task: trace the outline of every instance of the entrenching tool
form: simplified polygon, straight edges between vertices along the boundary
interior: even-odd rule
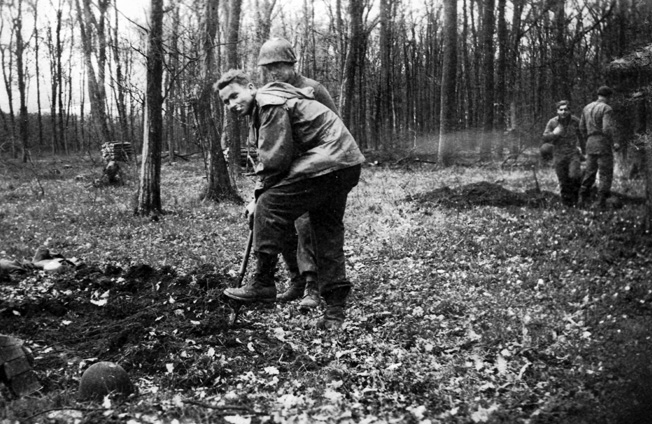
[[[236,285],[236,287],[240,287],[244,279],[253,243],[253,231],[250,229],[247,243],[242,262],[240,268]],[[229,325],[235,324],[241,309],[244,303],[229,298],[227,301],[232,310],[229,317]]]

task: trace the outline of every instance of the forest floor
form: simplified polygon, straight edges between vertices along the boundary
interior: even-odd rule
[[[652,414],[652,236],[642,230],[644,183],[616,178],[615,187],[625,205],[617,210],[570,209],[560,205],[554,172],[539,164],[536,183],[531,169],[490,166],[438,168],[434,165],[413,162],[365,167],[360,185],[350,194],[346,219],[346,250],[349,278],[355,283],[344,328],[338,332],[315,330],[311,324],[322,311],[303,314],[293,302],[265,308],[249,307],[232,326],[220,292],[235,283],[248,234],[241,204],[200,202],[197,197],[205,181],[201,161],[163,164],[161,197],[166,211],[157,222],[134,216],[132,200],[137,184],[134,165],[123,168],[124,184],[117,187],[94,187],[102,165],[84,160],[59,158],[34,164],[4,163],[0,175],[0,258],[28,261],[40,245],[74,260],[77,265],[57,274],[31,269],[21,273],[0,273],[0,333],[20,337],[35,355],[34,368],[43,389],[18,399],[0,387],[0,423],[186,423],[331,422],[388,423],[648,423]],[[126,369],[138,392],[128,398],[109,397],[98,402],[78,400],[80,374],[91,364],[111,360]],[[248,198],[253,183],[249,176],[237,179],[239,190]],[[279,289],[286,284],[286,272],[278,272]]]

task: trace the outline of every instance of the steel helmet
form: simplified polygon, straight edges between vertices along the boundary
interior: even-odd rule
[[[261,47],[258,59],[258,66],[262,66],[278,62],[296,63],[297,59],[291,45],[288,41],[282,38],[272,38],[264,43]]]

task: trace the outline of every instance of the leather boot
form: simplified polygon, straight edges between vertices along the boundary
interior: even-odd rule
[[[311,280],[307,280],[306,283],[305,291],[303,294],[303,298],[299,306],[302,308],[314,308],[320,305],[320,299],[317,281]]]
[[[601,193],[600,193],[597,200],[596,201],[593,206],[595,209],[602,210],[606,209],[607,205],[606,201],[608,197],[608,195]]]
[[[276,301],[276,290],[274,278],[278,256],[264,253],[256,253],[257,260],[256,271],[253,279],[249,280],[244,286],[237,288],[228,288],[223,293],[228,297],[243,302],[263,302],[270,303]]]
[[[304,277],[300,275],[295,275],[291,277],[289,286],[286,291],[277,295],[276,300],[280,302],[289,302],[298,299],[303,295],[306,285],[306,281]]]
[[[351,289],[347,287],[345,288],[339,288],[324,294],[324,298],[326,305],[324,316],[316,323],[316,327],[320,329],[332,330],[336,330],[341,328],[344,322],[345,316],[345,309],[346,299]]]

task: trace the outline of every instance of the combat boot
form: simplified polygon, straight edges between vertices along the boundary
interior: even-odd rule
[[[306,282],[304,277],[300,275],[295,275],[294,278],[291,278],[289,286],[283,293],[278,293],[276,300],[280,302],[289,302],[300,298],[303,294],[306,286]]]
[[[599,193],[598,198],[594,204],[593,203],[593,208],[597,209],[598,210],[605,210],[607,206],[606,199],[607,201],[608,195],[600,194]]]
[[[346,299],[350,291],[350,288],[346,287],[344,288],[339,288],[325,294],[324,293],[324,298],[326,305],[324,316],[316,324],[317,329],[336,330],[341,328],[344,322],[345,316],[345,309]]]
[[[584,194],[580,194],[579,199],[577,205],[578,208],[586,208],[588,205],[589,207],[589,199],[590,199],[589,195]]]
[[[310,280],[305,283],[306,285],[305,290],[302,301],[300,303],[300,308],[314,308],[320,305],[320,299],[317,282]]]
[[[228,297],[243,302],[262,302],[271,303],[276,301],[276,290],[274,278],[278,256],[264,253],[256,253],[257,263],[255,275],[246,285],[238,288],[228,288],[223,293]]]

